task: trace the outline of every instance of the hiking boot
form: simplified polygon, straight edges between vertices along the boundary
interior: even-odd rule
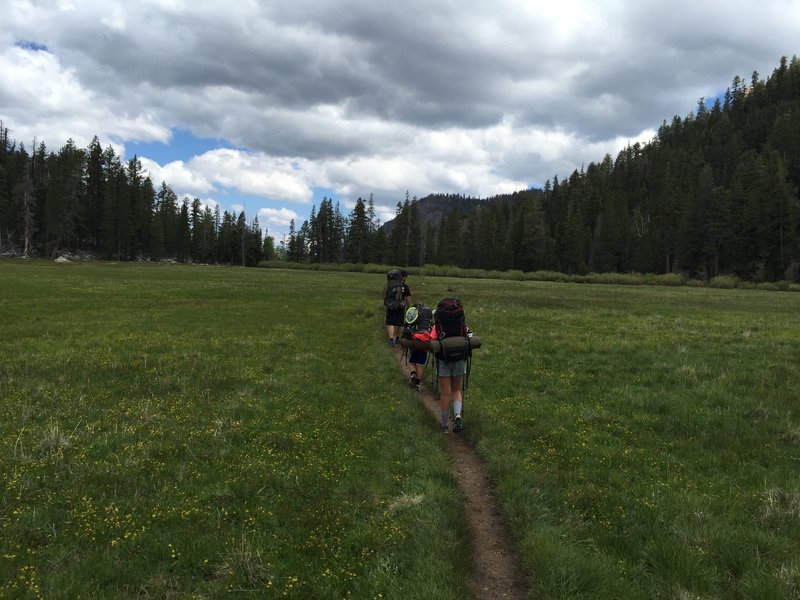
[[[395,343],[394,339],[389,339],[388,341],[388,345],[390,346],[394,346],[395,344]]]
[[[395,345],[401,345],[401,339],[400,337],[396,337],[395,340]]]
[[[454,417],[454,424],[453,431],[454,433],[458,433],[462,431],[462,418],[461,414],[459,414]]]
[[[444,434],[448,434],[450,433],[449,428],[448,426],[442,426],[442,433]]]
[[[414,371],[410,375],[410,385],[413,387],[418,387],[419,383],[419,382]]]
[[[421,392],[421,383],[418,379],[417,381],[414,387],[415,387],[415,390],[419,392],[420,390]]]

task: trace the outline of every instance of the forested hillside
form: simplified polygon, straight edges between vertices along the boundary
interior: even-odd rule
[[[550,270],[572,273],[603,272],[684,273],[691,277],[708,278],[727,272],[754,281],[797,280],[800,249],[798,242],[798,188],[800,184],[800,62],[795,56],[790,62],[785,59],[766,81],[754,72],[749,83],[736,76],[726,94],[709,105],[701,98],[695,113],[663,123],[651,143],[624,148],[615,159],[608,155],[584,169],[547,182],[543,190],[529,190],[493,199],[468,212],[452,212],[432,234],[416,214],[413,201],[403,206],[392,234],[393,257],[396,263],[413,265],[423,262],[451,263],[468,268]],[[406,240],[431,240],[420,248]]]
[[[800,184],[800,59],[783,59],[766,81],[754,72],[748,82],[736,75],[723,97],[708,103],[702,98],[693,113],[663,122],[652,142],[631,145],[568,175],[555,176],[542,187],[484,200],[453,196],[406,197],[397,203],[396,218],[383,226],[376,220],[373,200],[358,198],[347,217],[332,200],[324,199],[301,225],[293,223],[288,238],[274,248],[271,239],[263,240],[257,220],[247,224],[246,216],[213,213],[196,199],[179,200],[166,182],[157,192],[136,158],[123,165],[111,148],[103,150],[95,139],[86,151],[69,142],[55,154],[41,144],[30,153],[11,139],[0,123],[0,247],[7,253],[52,256],[61,251],[88,251],[124,261],[141,257],[252,265],[273,255],[297,262],[372,262],[413,266],[434,263],[484,269],[548,270],[569,273],[607,272],[682,273],[699,279],[730,273],[751,281],[797,280],[800,262],[798,191]]]

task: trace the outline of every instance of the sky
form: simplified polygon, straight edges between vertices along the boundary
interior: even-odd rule
[[[199,198],[204,204],[255,218],[277,241],[287,234],[291,218],[299,225],[328,197],[348,216],[358,198],[373,198],[382,223],[394,217],[397,201],[439,193],[485,198],[534,187],[616,154],[629,143],[650,141],[663,121],[692,113],[701,97],[710,105],[738,75],[749,83],[754,70],[767,79],[782,58],[800,54],[800,3],[796,0],[655,1],[647,0],[407,0],[401,3],[378,0],[137,0],[0,0],[0,119],[13,140],[30,148],[34,139],[56,153],[69,139],[86,148],[95,135],[126,161],[137,155],[158,189],[164,181],[182,198]]]

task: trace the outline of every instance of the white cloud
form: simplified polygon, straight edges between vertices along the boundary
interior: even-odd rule
[[[243,194],[300,203],[310,203],[313,193],[304,173],[300,170],[288,159],[269,157],[231,149],[217,149],[192,158],[189,162],[189,168],[196,173],[202,173],[212,181],[224,187],[237,190]]]
[[[792,55],[800,34],[800,3],[790,0],[738,3],[735,11],[723,0],[655,2],[566,0],[557,4],[519,0],[410,1],[404,4],[343,0],[336,3],[308,0],[286,3],[144,0],[144,4],[59,0],[52,2],[11,2],[0,23],[0,118],[16,140],[28,144],[35,138],[55,150],[70,138],[85,147],[96,134],[104,146],[134,141],[170,141],[171,131],[180,127],[198,136],[225,140],[237,148],[187,153],[163,165],[141,156],[156,185],[165,180],[179,194],[220,202],[268,205],[275,227],[286,226],[294,205],[311,206],[315,187],[333,191],[347,202],[374,194],[382,221],[394,217],[394,204],[406,194],[455,193],[485,197],[543,183],[620,150],[630,141],[649,141],[662,121],[691,111],[699,97],[717,95],[737,73],[747,80],[754,69],[767,76],[783,54]]]
[[[189,164],[179,161],[174,161],[162,166],[146,157],[141,157],[140,161],[152,180],[155,187],[158,188],[162,182],[168,183],[179,197],[189,196],[193,198],[212,193],[215,189],[213,181],[209,180],[203,172],[192,168]]]
[[[86,147],[96,134],[105,145],[114,138],[148,141],[166,141],[170,135],[169,129],[146,111],[118,112],[112,109],[106,97],[82,86],[75,69],[64,67],[57,56],[46,50],[35,50],[13,46],[0,53],[0,117],[13,132],[14,138],[27,143],[34,138],[45,141],[48,147],[55,150],[71,138],[78,146]]]
[[[162,165],[146,157],[139,158],[157,188],[163,182],[168,183],[179,197],[199,197],[212,194],[218,196],[246,196],[287,203],[310,204],[313,196],[311,176],[295,163],[286,159],[277,159],[232,149],[218,149],[193,157],[188,161],[175,161]],[[236,202],[229,207],[236,213],[245,210],[245,205]]]
[[[297,213],[289,209],[283,207],[278,209],[268,208],[262,208],[258,210],[258,214],[259,222],[263,225],[267,225],[268,229],[273,225],[282,231],[287,230],[290,224],[290,221],[294,219],[296,224],[303,220]]]

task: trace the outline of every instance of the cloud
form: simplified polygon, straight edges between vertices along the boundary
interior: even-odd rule
[[[563,0],[556,4],[529,0],[463,1],[434,0],[385,3],[362,0],[297,0],[287,3],[144,0],[136,4],[62,1],[10,3],[0,26],[0,118],[18,141],[45,140],[51,149],[71,139],[83,147],[97,134],[103,145],[139,141],[168,141],[176,128],[235,147],[181,156],[162,165],[142,157],[155,182],[168,181],[177,192],[230,204],[247,197],[247,205],[269,206],[277,227],[292,206],[313,204],[315,188],[330,189],[347,201],[373,194],[383,217],[394,215],[393,205],[406,194],[457,193],[484,197],[538,184],[619,151],[628,142],[649,140],[662,121],[688,114],[701,96],[712,97],[724,91],[734,75],[770,74],[782,55],[791,55],[800,36],[800,4],[793,0],[764,0],[758,3],[670,2]]]
[[[291,220],[295,220],[298,225],[303,219],[295,212],[285,208],[276,209],[270,208],[260,208],[257,213],[260,223],[268,227],[275,226],[281,230],[288,230]]]
[[[146,157],[140,159],[151,178],[157,183],[165,180],[180,195],[184,194],[193,196],[226,191],[248,196],[279,200],[291,203],[310,203],[313,193],[303,172],[289,160],[272,158],[237,150],[223,148],[203,153],[186,161],[174,161],[162,166]]]
[[[206,177],[203,173],[191,168],[190,164],[179,161],[174,161],[162,166],[146,157],[141,157],[140,162],[157,188],[162,182],[167,183],[179,197],[197,197],[210,194],[216,189],[213,181]]]
[[[310,203],[313,193],[303,172],[289,159],[273,158],[230,149],[217,149],[192,158],[189,164],[193,172],[206,174],[209,179],[222,187],[235,189],[243,194],[275,199],[296,203]]]
[[[84,87],[74,69],[65,68],[57,56],[44,49],[37,49],[41,44],[30,42],[23,45],[15,45],[0,53],[0,118],[11,128],[14,138],[27,143],[35,138],[54,147],[59,147],[71,138],[79,146],[86,147],[96,134],[106,143],[113,139],[144,140],[167,140],[171,132],[152,115],[146,111],[132,112],[112,110],[108,98]]]

